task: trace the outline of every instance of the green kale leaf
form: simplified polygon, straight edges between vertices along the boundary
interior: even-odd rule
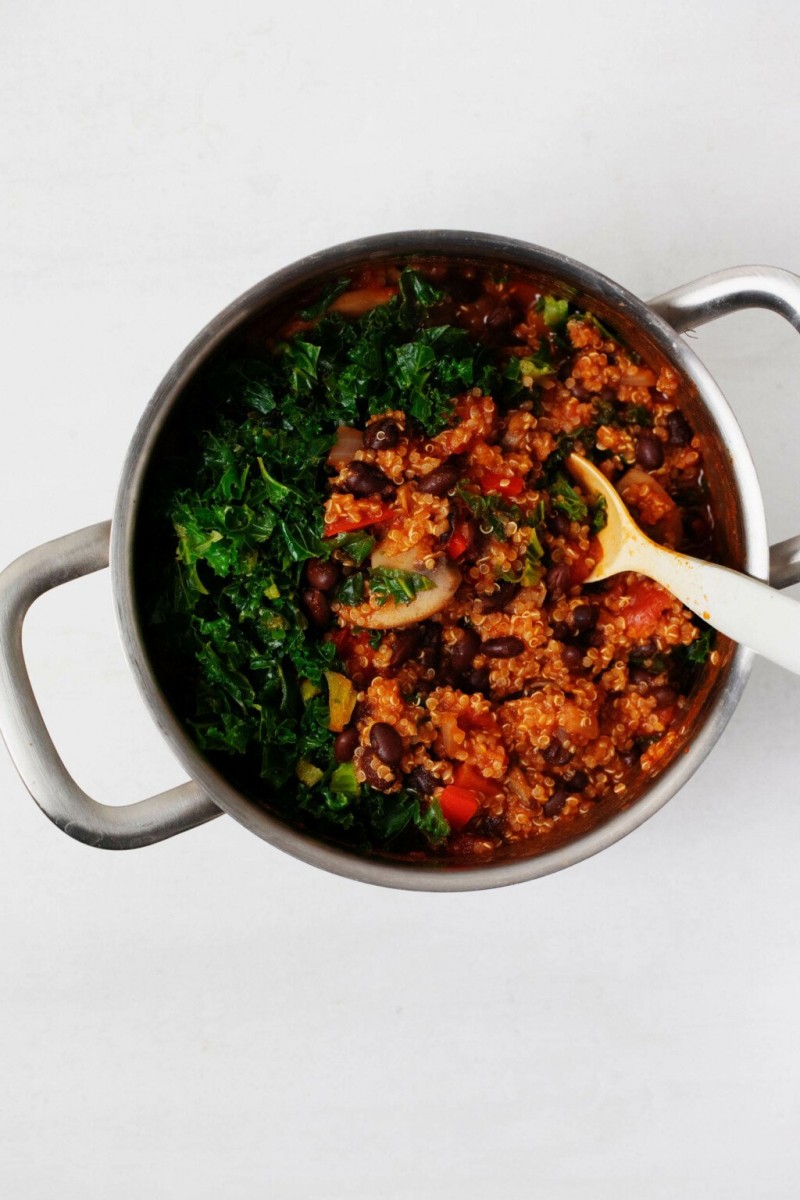
[[[409,604],[419,592],[432,589],[434,585],[430,578],[420,573],[388,567],[376,567],[370,573],[369,582],[371,595],[377,598],[380,607],[391,601],[400,604]]]
[[[553,506],[564,512],[571,520],[584,521],[588,515],[588,506],[576,490],[563,475],[558,475],[551,487],[551,499]]]

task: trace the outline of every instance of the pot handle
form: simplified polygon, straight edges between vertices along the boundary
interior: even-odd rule
[[[692,329],[734,312],[751,308],[765,308],[777,313],[789,322],[800,333],[800,277],[784,269],[766,266],[742,266],[716,272],[678,287],[649,301],[649,306],[679,332]],[[770,547],[770,585],[776,588],[784,588],[800,581],[800,536],[794,536]]]
[[[71,836],[90,845],[110,849],[130,849],[160,841],[220,815],[220,811],[192,780],[153,797],[123,806],[104,805],[90,798],[70,776],[50,737],[32,689],[23,654],[22,627],[27,611],[38,596],[61,584],[107,567],[109,559],[110,522],[102,522],[46,543],[22,555],[0,574],[0,730],[21,778],[38,805],[56,825]]]

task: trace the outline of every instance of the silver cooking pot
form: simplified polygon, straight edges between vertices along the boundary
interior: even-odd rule
[[[429,256],[526,270],[547,290],[568,295],[609,322],[648,362],[672,365],[686,382],[683,406],[702,443],[722,561],[782,588],[800,580],[800,536],[769,548],[762,498],[750,453],[731,409],[706,369],[679,334],[736,310],[752,307],[772,308],[800,330],[800,277],[776,268],[746,267],[715,273],[645,303],[598,272],[549,249],[493,236],[449,231],[425,231],[384,235],[347,243],[304,259],[259,283],[215,317],[185,350],[163,380],[139,423],[125,462],[113,519],[43,544],[19,558],[0,575],[0,728],[23,782],[46,815],[70,836],[101,848],[128,849],[154,843],[227,813],[268,842],[311,864],[365,882],[415,890],[454,891],[502,886],[541,876],[577,862],[611,845],[655,813],[694,773],[724,729],[743,691],[753,660],[751,651],[718,638],[719,664],[705,668],[683,723],[681,747],[653,779],[634,784],[626,799],[604,798],[568,835],[528,844],[483,864],[451,865],[436,861],[407,863],[378,856],[366,856],[321,842],[292,827],[233,787],[200,752],[167,702],[159,682],[159,663],[151,660],[138,608],[136,557],[137,529],[149,474],[156,466],[166,424],[180,418],[181,399],[200,366],[249,321],[268,324],[272,310],[283,312],[325,280],[359,264]],[[22,652],[21,630],[28,607],[44,591],[110,565],[118,623],[125,651],[149,711],[191,780],[141,802],[115,807],[94,801],[71,778],[50,738],[31,687]]]

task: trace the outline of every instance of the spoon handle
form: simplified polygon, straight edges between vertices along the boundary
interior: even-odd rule
[[[800,604],[762,582],[730,569],[676,553],[651,543],[635,569],[659,582],[694,612],[714,628],[796,674],[800,674]]]

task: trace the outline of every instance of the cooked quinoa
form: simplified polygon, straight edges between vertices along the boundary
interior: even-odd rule
[[[289,819],[328,837],[391,853],[475,858],[542,837],[651,774],[673,750],[699,666],[710,653],[710,632],[662,586],[631,573],[586,585],[599,556],[604,510],[568,475],[563,462],[570,451],[590,457],[614,483],[646,533],[672,547],[709,557],[713,532],[699,443],[680,409],[680,380],[669,368],[650,368],[596,318],[518,276],[499,277],[471,265],[419,264],[356,272],[322,307],[294,315],[264,347],[264,362],[302,346],[314,366],[296,394],[318,404],[317,387],[340,399],[345,381],[354,394],[367,353],[352,331],[380,329],[370,343],[373,392],[354,396],[317,447],[316,496],[306,502],[314,537],[290,537],[280,519],[232,563],[213,561],[227,535],[216,527],[187,534],[186,491],[176,491],[172,509],[182,579],[199,583],[193,649],[200,701],[185,719],[211,754],[238,754],[243,764],[235,778],[258,796],[256,777],[276,779],[275,737],[293,759],[284,772],[287,797],[262,796]],[[295,744],[286,729],[267,729],[258,672],[267,670],[252,647],[232,659],[244,700],[218,669],[233,640],[231,621],[216,643],[214,622],[229,611],[231,587],[266,566],[275,527],[285,531],[292,595],[274,566],[256,601],[239,608],[267,646],[282,628],[289,670],[280,671],[303,698]],[[232,449],[217,471],[247,468],[269,480],[258,493],[266,510],[289,511],[296,480],[268,457],[276,435],[257,410],[226,436]],[[243,717],[247,705],[261,714],[257,736]],[[289,644],[290,612],[304,641]],[[258,501],[247,498],[252,528]],[[244,401],[257,395],[250,377]],[[394,312],[403,336],[391,333]],[[214,705],[214,686],[227,698]]]

